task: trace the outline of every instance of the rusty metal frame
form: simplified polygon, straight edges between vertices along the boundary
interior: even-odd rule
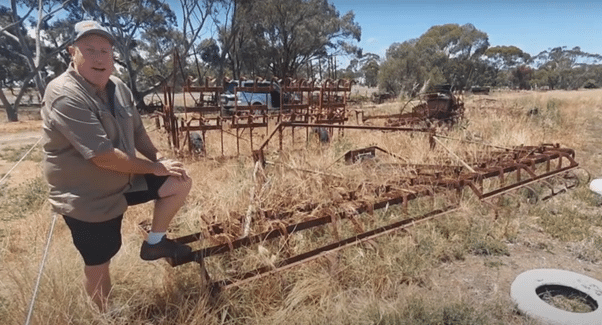
[[[436,124],[453,124],[462,119],[464,112],[464,103],[462,99],[450,89],[442,89],[436,86],[434,89],[420,96],[420,104],[413,107],[411,112],[393,114],[371,115],[365,115],[363,111],[356,111],[356,119],[362,123],[362,124],[369,120],[386,120],[385,125],[390,126],[418,125],[424,123],[428,126]]]
[[[535,147],[523,147],[491,153],[490,159],[479,162],[473,162],[475,172],[466,172],[462,166],[444,165],[419,165],[399,164],[400,169],[410,167],[416,170],[417,175],[399,180],[399,187],[381,188],[381,199],[370,204],[363,203],[353,211],[338,212],[336,216],[320,216],[300,222],[275,228],[266,232],[199,249],[179,261],[171,261],[172,267],[195,261],[201,261],[205,258],[230,252],[238,249],[289,235],[296,232],[317,228],[339,220],[352,222],[355,226],[359,215],[401,204],[406,210],[409,202],[415,199],[455,193],[457,197],[465,189],[469,189],[479,200],[484,201],[503,195],[538,182],[546,182],[549,178],[565,176],[580,166],[574,159],[575,154],[572,149],[562,148],[558,145],[543,145]],[[235,286],[260,277],[274,273],[317,258],[325,254],[381,236],[455,211],[457,204],[451,204],[442,209],[434,210],[418,217],[412,217],[370,230],[364,231],[360,224],[358,234],[289,258],[276,263],[275,267],[263,267],[242,273],[228,279],[221,279],[213,282],[213,286]],[[225,233],[224,227],[215,223],[201,232],[175,239],[181,243],[190,243],[203,238],[208,239]],[[263,216],[275,220],[285,220],[296,212],[313,212],[317,205],[307,207],[302,211],[286,211],[280,212],[262,211]],[[483,181],[496,178],[499,186],[489,190],[484,190]],[[386,151],[377,147],[358,149],[356,153],[367,152]],[[551,196],[560,193],[552,191]]]
[[[230,134],[225,129],[228,122],[228,128],[235,130],[236,144],[236,155],[240,155],[240,142],[248,128],[248,139],[252,152],[254,148],[253,133],[255,129],[265,130],[266,135],[270,133],[269,126],[269,121],[301,123],[328,124],[334,124],[343,125],[348,119],[347,101],[353,82],[348,80],[325,80],[320,86],[314,81],[299,79],[272,80],[269,87],[257,86],[264,79],[256,78],[253,87],[236,87],[235,95],[240,91],[267,93],[271,91],[277,84],[280,88],[280,108],[278,112],[269,112],[267,105],[245,106],[239,106],[235,97],[234,116],[225,116],[218,102],[220,95],[224,92],[225,80],[219,85],[211,85],[210,79],[206,77],[204,85],[193,85],[190,78],[186,79],[182,87],[184,94],[184,118],[176,118],[174,98],[175,80],[175,75],[173,85],[164,87],[163,111],[156,114],[163,119],[163,128],[167,131],[170,148],[178,150],[188,145],[188,151],[193,152],[190,143],[190,132],[201,131],[204,142],[206,144],[206,133],[210,131],[220,131],[221,156],[225,156],[224,147],[224,133]],[[299,96],[297,102],[288,102],[284,100],[285,94]],[[188,104],[186,93],[194,98],[194,103]],[[174,67],[179,64],[179,56],[174,54]],[[293,140],[295,136],[293,126],[292,131]],[[309,139],[309,129],[305,136]],[[205,100],[208,96],[214,100]],[[181,133],[185,136],[182,142]],[[156,122],[159,128],[159,118]]]
[[[205,78],[205,84],[198,86],[193,86],[191,80],[187,79],[183,89],[184,95],[183,99],[184,103],[184,118],[181,123],[181,130],[185,135],[185,139],[183,145],[188,144],[188,151],[192,154],[193,148],[190,138],[190,131],[201,131],[203,142],[206,143],[206,132],[212,130],[220,130],[220,139],[222,151],[222,155],[224,154],[223,150],[224,132],[222,125],[224,120],[221,117],[221,108],[219,104],[220,96],[223,92],[223,85],[211,85],[211,78]],[[194,105],[188,105],[186,98],[187,93],[193,97],[194,101]],[[198,94],[198,100],[194,97],[194,93]],[[204,147],[203,154],[206,154]],[[193,125],[194,122],[198,125]]]
[[[343,130],[347,129],[352,130],[388,131],[395,131],[414,132],[429,133],[434,135],[435,130],[431,128],[411,127],[372,126],[360,125],[329,124],[325,123],[308,123],[284,121],[279,123],[268,137],[264,141],[258,149],[253,151],[253,157],[263,157],[263,151],[278,131],[279,135],[279,147],[281,151],[283,148],[283,131],[287,128],[291,128],[293,133],[295,128],[305,128],[309,130],[311,128],[318,128],[322,127],[326,128]]]

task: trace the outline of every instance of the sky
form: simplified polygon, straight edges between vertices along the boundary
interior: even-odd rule
[[[361,26],[362,34],[359,45],[364,51],[377,54],[384,58],[387,49],[394,43],[400,43],[411,39],[418,38],[432,26],[453,23],[461,25],[469,23],[488,35],[490,46],[513,45],[532,55],[536,55],[545,50],[560,46],[571,48],[579,46],[582,51],[594,54],[602,54],[602,0],[425,0],[327,0],[335,5],[341,16],[350,11],[354,12],[356,21]],[[167,0],[180,20],[181,8],[178,0]],[[0,4],[8,5],[9,0],[0,0]]]
[[[427,0],[421,1],[391,0],[329,0],[339,11],[341,16],[350,11],[355,12],[355,21],[361,26],[362,36],[359,45],[366,52],[374,53],[383,57],[391,44],[421,37],[431,26],[453,23],[461,25],[469,23],[488,35],[490,46],[513,45],[532,55],[536,55],[542,51],[559,46],[566,46],[570,49],[578,45],[584,52],[602,54],[602,1],[580,1],[502,0],[449,0],[445,1]]]

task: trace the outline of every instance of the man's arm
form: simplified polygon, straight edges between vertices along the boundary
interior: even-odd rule
[[[157,148],[155,147],[147,133],[143,123],[141,117],[135,107],[132,111],[134,126],[134,142],[135,148],[140,154],[153,162],[155,162],[163,158],[164,158],[159,152]],[[134,100],[132,96],[131,99],[132,107],[134,107]]]
[[[128,155],[121,150],[113,148],[112,150],[97,156],[91,158],[92,162],[99,167],[119,172],[137,174],[154,174],[158,176],[174,176],[181,177],[185,175],[185,171],[181,163],[173,161],[169,161],[153,162]]]
[[[155,162],[159,160],[163,157],[156,148],[152,142],[149,137],[145,132],[136,139],[135,140],[135,146],[137,151],[142,155],[152,161]]]

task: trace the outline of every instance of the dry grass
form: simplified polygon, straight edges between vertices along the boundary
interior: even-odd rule
[[[41,126],[41,120],[38,118],[33,118],[24,114],[19,116],[20,121],[7,123],[6,114],[0,109],[0,134],[4,135],[12,133],[17,133],[25,131],[36,131],[40,130]]]
[[[68,230],[62,220],[58,220],[34,311],[33,324],[536,324],[533,320],[516,312],[509,296],[509,285],[520,272],[537,267],[559,267],[602,278],[602,229],[596,197],[583,187],[534,206],[501,201],[496,218],[491,207],[480,203],[467,193],[463,197],[460,210],[444,218],[332,254],[292,269],[224,291],[217,301],[209,299],[199,285],[198,266],[187,265],[173,269],[162,261],[144,262],[137,257],[141,238],[136,225],[150,216],[152,205],[143,205],[129,209],[123,225],[124,244],[112,264],[114,289],[111,295],[115,311],[109,315],[98,314],[87,300],[81,286],[82,262],[72,245]],[[295,212],[290,222],[353,208],[341,204],[351,190],[364,202],[376,200],[372,190],[412,171],[385,167],[399,160],[379,152],[375,159],[361,164],[347,165],[338,160],[346,151],[371,145],[377,145],[411,163],[460,163],[444,149],[428,150],[428,136],[421,134],[345,131],[344,135],[336,134],[327,146],[297,130],[294,148],[288,135],[283,152],[275,152],[277,141],[270,145],[267,158],[272,163],[253,180],[254,163],[248,156],[248,142],[242,141],[243,155],[235,159],[189,159],[186,163],[195,183],[186,205],[179,213],[171,230],[173,236],[189,234],[216,222],[223,224],[228,232],[222,237],[207,240],[219,244],[233,239],[243,231],[239,219],[246,214],[250,204],[264,210],[291,211],[314,204],[318,207],[309,213]],[[467,119],[447,132],[441,140],[449,149],[468,161],[480,157],[487,148],[478,142],[504,147],[557,143],[576,149],[578,159],[595,177],[602,173],[595,145],[600,133],[598,127],[602,110],[602,91],[519,93],[494,93],[490,96],[465,98]],[[1,196],[0,259],[0,317],[8,324],[22,324],[26,315],[50,223],[50,211],[43,187],[36,181],[10,189],[12,194]],[[345,238],[355,233],[353,227],[341,223],[335,233],[331,228],[295,234],[283,239],[206,260],[210,274],[217,279],[262,266],[331,242],[336,235]],[[395,206],[360,217],[367,229],[407,217]],[[434,200],[415,200],[409,208],[410,215],[415,216],[446,204],[444,195]],[[250,233],[256,234],[280,225],[256,216],[251,224]],[[369,110],[397,113],[406,102],[392,102]],[[210,154],[219,155],[218,137],[210,134],[207,146]],[[163,132],[151,132],[157,144],[168,150]],[[226,137],[228,155],[236,151],[234,137]],[[15,209],[15,201],[28,202],[23,209]]]

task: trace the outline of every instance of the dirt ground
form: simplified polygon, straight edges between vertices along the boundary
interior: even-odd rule
[[[0,108],[0,153],[9,150],[14,150],[19,158],[23,155],[38,141],[41,136],[41,127],[42,123],[39,111],[39,108],[23,106],[19,110],[19,122],[8,122],[6,113],[4,108]],[[11,173],[5,182],[10,186],[15,185],[41,175],[41,169],[39,163],[30,160],[24,159]],[[0,156],[0,179],[15,165],[16,161],[7,161]],[[15,97],[11,92],[5,89],[4,92],[9,102],[14,101]],[[39,105],[37,96],[32,104]],[[33,150],[40,150],[41,146],[39,145]],[[15,88],[15,93],[19,90]]]
[[[19,154],[19,158],[23,155],[38,141],[41,136],[41,120],[37,119],[28,119],[27,115],[21,117],[21,121],[15,122],[6,122],[6,116],[4,111],[0,111],[3,115],[0,121],[0,152],[7,150],[16,150]],[[38,163],[30,160],[24,159],[11,173],[6,183],[10,185],[15,185],[37,176],[41,175],[41,169]],[[0,178],[10,170],[15,165],[16,161],[10,161],[0,158]],[[40,150],[40,144],[33,150]]]

